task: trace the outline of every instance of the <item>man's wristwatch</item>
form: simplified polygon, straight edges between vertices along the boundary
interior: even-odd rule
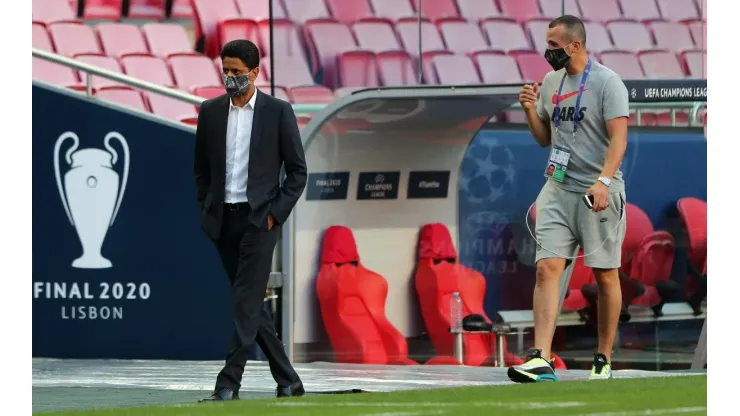
[[[610,179],[606,177],[600,176],[598,179],[599,182],[601,182],[608,187],[611,185],[611,181]]]

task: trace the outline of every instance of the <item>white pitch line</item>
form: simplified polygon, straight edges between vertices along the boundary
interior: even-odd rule
[[[708,409],[705,407],[679,407],[681,408],[663,409],[648,409],[640,411],[607,412],[593,413],[581,414],[575,416],[648,416],[659,415],[676,414],[693,413],[704,412]]]
[[[435,411],[431,411],[409,412],[394,412],[378,413],[364,414],[361,416],[415,416],[440,415],[448,413],[439,409]]]
[[[515,410],[531,410],[551,408],[569,408],[585,406],[587,402],[534,402],[526,403],[504,402],[491,402],[489,401],[481,402],[407,402],[336,402],[328,405],[323,403],[294,401],[277,401],[270,405],[281,407],[323,407],[327,406],[336,407],[361,407],[402,408],[429,408],[470,406],[479,407],[492,407],[507,408]]]

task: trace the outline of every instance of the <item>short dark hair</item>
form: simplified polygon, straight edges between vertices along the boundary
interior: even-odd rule
[[[586,43],[586,33],[584,24],[578,17],[571,15],[564,15],[553,20],[548,27],[553,28],[559,25],[563,25],[564,27],[569,41],[575,41],[577,40],[582,42],[585,47]]]
[[[241,40],[233,40],[225,44],[222,49],[220,56],[222,60],[226,57],[232,58],[236,58],[242,61],[243,64],[251,70],[259,66],[260,56],[258,47],[252,41],[240,39]]]

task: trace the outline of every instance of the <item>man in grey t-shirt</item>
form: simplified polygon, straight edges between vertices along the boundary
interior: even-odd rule
[[[554,69],[546,75],[541,87],[536,84],[524,86],[520,94],[520,101],[526,113],[529,127],[536,141],[543,147],[551,147],[550,154],[543,168],[546,181],[536,201],[536,284],[534,294],[535,345],[523,365],[509,368],[509,377],[516,382],[557,381],[550,356],[559,300],[559,280],[568,262],[575,261],[575,249],[580,246],[585,266],[592,268],[598,285],[599,344],[590,379],[611,379],[611,354],[622,303],[618,271],[621,261],[621,247],[626,229],[625,206],[626,202],[624,182],[619,168],[627,145],[627,122],[629,115],[629,101],[627,89],[617,74],[594,60],[586,52],[586,35],[584,25],[577,17],[566,15],[552,21],[547,32],[547,49],[545,57]],[[593,204],[590,208],[583,199],[589,195]]]

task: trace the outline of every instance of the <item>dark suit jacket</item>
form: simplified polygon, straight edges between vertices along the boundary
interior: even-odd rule
[[[252,210],[248,220],[258,228],[267,229],[267,213],[272,214],[278,224],[284,224],[303,191],[307,180],[307,169],[304,152],[294,111],[289,103],[272,97],[257,90],[249,154],[247,197]],[[194,167],[198,206],[201,214],[203,230],[214,240],[218,240],[221,234],[225,188],[226,137],[230,98],[226,94],[203,102],[199,113],[195,144]],[[284,164],[286,176],[281,186],[279,179]]]

